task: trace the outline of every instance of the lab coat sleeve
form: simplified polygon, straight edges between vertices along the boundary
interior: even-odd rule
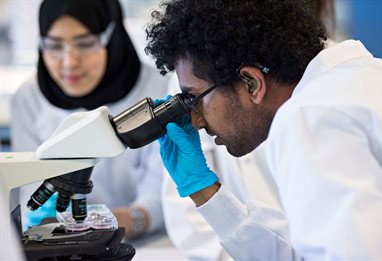
[[[279,186],[281,198],[290,223],[291,239],[296,250],[306,258],[314,260],[331,260],[335,259],[344,260],[376,260],[382,258],[382,155],[382,128],[381,119],[365,107],[346,106],[342,108],[338,105],[337,107],[316,105],[309,105],[279,115],[278,125],[272,126],[269,140],[270,144],[269,157],[270,165]]]
[[[221,260],[225,260],[229,258],[220,243],[218,237],[211,227],[197,210],[193,201],[189,198],[180,198],[175,183],[164,168],[164,172],[162,187],[162,197],[163,211],[167,233],[175,247],[185,253],[192,260],[202,260],[206,261]],[[206,158],[208,166],[216,173],[220,176],[217,165],[223,163],[217,159],[217,151],[211,139],[205,132],[200,133],[201,138],[202,148]],[[234,173],[225,173],[232,177]]]
[[[160,157],[159,150],[159,144],[156,142],[154,142],[149,145],[142,148],[140,163],[142,167],[138,169],[142,172],[142,178],[137,185],[137,193],[135,201],[132,203],[144,207],[146,211],[148,211],[150,222],[148,232],[150,232],[164,227],[163,218],[163,214],[161,200],[161,187],[163,171],[163,165]]]
[[[213,228],[218,235],[223,246],[234,260],[294,260],[298,259],[289,241],[289,237],[288,224],[282,212],[275,209],[269,208],[260,202],[252,201],[245,205],[241,202],[222,184],[218,192],[207,202],[198,208],[200,212]]]
[[[176,186],[169,174],[166,172],[163,178],[162,199],[163,197],[163,210],[167,233],[175,247],[185,253],[189,258],[199,260],[221,260],[223,253],[223,249],[216,234],[205,220],[195,208],[195,205],[190,198],[180,198]]]
[[[10,127],[11,141],[12,151],[35,151],[41,143],[41,141],[36,132],[34,126],[36,119],[36,112],[38,105],[37,101],[34,107],[29,106],[33,101],[34,97],[30,95],[28,89],[31,86],[26,86],[31,83],[28,82],[21,86],[19,90],[12,96],[10,109],[11,117]]]

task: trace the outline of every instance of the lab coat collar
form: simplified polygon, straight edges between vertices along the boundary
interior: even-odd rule
[[[346,62],[352,59],[363,57],[372,57],[372,54],[369,52],[367,50],[361,42],[357,40],[346,40],[321,51],[308,65],[306,69],[302,78],[293,91],[292,96],[296,95],[300,91],[306,86],[308,82],[328,70],[338,65]]]

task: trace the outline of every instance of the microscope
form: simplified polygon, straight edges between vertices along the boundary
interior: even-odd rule
[[[119,228],[112,213],[106,208],[97,208],[89,217],[86,195],[92,191],[93,184],[90,179],[93,166],[97,163],[97,158],[117,156],[127,148],[132,149],[142,147],[166,134],[165,126],[170,122],[176,122],[191,112],[191,108],[198,102],[190,96],[185,94],[178,94],[158,105],[150,98],[146,98],[114,117],[106,106],[87,112],[80,112],[69,115],[60,125],[50,138],[38,147],[37,152],[19,153],[1,153],[1,182],[2,190],[6,193],[4,202],[9,202],[9,195],[12,189],[40,180],[45,180],[28,201],[28,209],[33,210],[38,209],[57,191],[56,209],[61,222],[31,227],[23,234],[23,244],[28,260],[130,260],[135,254],[134,248],[129,244],[121,243],[124,233],[124,228]],[[13,220],[21,224],[20,206],[16,207],[11,201],[8,211],[13,213]],[[71,216],[66,211],[71,201],[72,207]],[[84,229],[67,229],[71,226]]]

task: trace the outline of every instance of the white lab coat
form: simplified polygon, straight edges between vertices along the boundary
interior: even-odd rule
[[[126,206],[130,204],[138,204],[146,208],[151,220],[149,231],[156,229],[163,225],[163,218],[160,197],[162,174],[162,166],[157,141],[147,146],[135,150],[128,149],[118,157],[101,159],[94,168],[91,178],[94,185],[93,190],[88,196],[88,203],[106,204],[110,208]],[[23,85],[14,96],[11,103],[11,130],[12,146],[15,151],[33,151],[52,134],[59,124],[66,116],[74,111],[60,109],[50,104],[39,90],[36,80],[32,79]],[[137,83],[128,95],[121,100],[112,104],[107,104],[114,116],[136,103],[145,97],[162,98],[165,94],[168,84],[168,78],[161,75],[152,67],[142,63],[140,75]],[[39,183],[32,185],[21,188],[21,205],[25,214],[25,204]],[[83,108],[75,111],[83,111]]]
[[[192,260],[228,260],[230,258],[221,245],[218,237],[211,227],[195,208],[195,205],[190,198],[180,198],[177,191],[176,186],[167,171],[163,178],[162,200],[163,211],[167,234],[176,248],[182,251]],[[213,141],[212,137],[203,131],[200,131],[202,148],[207,160],[208,165],[219,177],[220,181],[228,187],[239,198],[241,202],[246,203],[249,198],[255,198],[278,209],[281,208],[275,183],[270,175],[266,165],[262,159],[264,155],[263,145],[251,154],[241,158],[236,158],[230,155],[223,146],[216,146]],[[176,76],[172,81],[169,92],[173,94],[179,92]],[[252,188],[247,186],[247,184],[257,184]]]
[[[311,61],[289,100],[280,108],[275,117],[267,141],[266,157],[272,174],[278,186],[286,217],[280,212],[254,201],[244,205],[224,186],[206,203],[198,209],[218,234],[225,248],[235,260],[286,260],[303,258],[318,260],[349,260],[382,259],[382,88],[382,61],[371,56],[360,42],[349,40],[324,50]]]

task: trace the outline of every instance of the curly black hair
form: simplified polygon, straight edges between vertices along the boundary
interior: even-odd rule
[[[160,3],[165,12],[155,11],[151,12],[152,20],[146,30],[148,44],[144,51],[153,57],[162,74],[173,71],[177,60],[181,58],[187,58],[192,62],[194,74],[200,78],[215,84],[232,86],[239,81],[237,70],[241,65],[249,65],[256,66],[260,64],[270,69],[267,76],[280,83],[297,83],[301,78],[309,62],[323,49],[326,38],[326,30],[318,18],[314,17],[306,1],[302,0],[173,0]]]

